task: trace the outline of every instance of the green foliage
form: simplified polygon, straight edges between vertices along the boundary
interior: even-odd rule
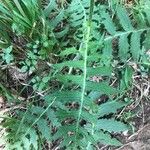
[[[119,56],[121,60],[121,61],[125,62],[127,60],[129,53],[130,52],[134,60],[138,62],[141,55],[141,43],[143,39],[141,39],[142,33],[147,32],[149,31],[149,27],[147,26],[140,28],[137,25],[137,28],[134,28],[131,21],[128,16],[126,11],[122,6],[118,6],[116,9],[116,14],[118,21],[119,19],[120,27],[119,27],[114,28],[113,26],[115,26],[112,19],[111,21],[110,18],[110,17],[103,16],[105,17],[105,22],[103,22],[105,28],[111,36],[107,36],[109,37],[105,39],[113,40],[114,38],[118,38],[119,44]],[[106,21],[107,23],[107,24],[105,23]],[[113,27],[113,29],[111,28]]]
[[[3,0],[0,5],[1,9],[1,15],[2,21],[0,22],[4,23],[5,21],[9,22],[12,28],[17,34],[21,34],[26,32],[26,34],[32,33],[31,28],[33,31],[36,25],[38,20],[37,20],[40,14],[38,9],[37,2],[31,1],[26,1],[28,2],[21,0],[22,1],[15,0],[11,1],[7,0]]]
[[[121,142],[117,139],[113,137],[113,133],[119,133],[129,130],[128,123],[121,120],[115,116],[121,109],[130,103],[121,98],[125,92],[132,87],[132,83],[133,69],[127,64],[127,60],[131,58],[137,63],[141,63],[148,64],[148,56],[144,55],[147,51],[149,47],[149,26],[146,24],[136,24],[139,20],[135,17],[135,22],[129,17],[127,9],[118,3],[113,1],[102,5],[93,0],[89,1],[85,0],[74,0],[60,4],[56,1],[49,0],[45,2],[29,0],[30,1],[5,0],[0,3],[0,34],[2,43],[6,43],[10,46],[2,49],[2,54],[3,64],[10,64],[13,60],[12,50],[16,49],[17,44],[12,44],[9,35],[11,33],[19,38],[23,37],[27,40],[24,47],[20,48],[25,49],[23,59],[17,62],[21,67],[22,71],[32,76],[30,83],[33,91],[31,97],[27,98],[25,102],[20,102],[25,109],[15,110],[12,117],[5,118],[1,125],[6,129],[7,133],[6,139],[7,143],[6,149],[41,149],[46,142],[52,142],[59,141],[59,146],[69,150],[86,149],[95,149],[95,145],[99,142],[103,144],[115,146],[121,146]],[[117,73],[115,72],[117,67],[116,62],[123,62],[124,66],[121,71],[121,75],[118,79],[119,84],[113,84],[112,79]],[[2,28],[10,31],[5,33],[2,32]],[[106,97],[103,101],[99,102],[103,96]],[[98,81],[92,77],[99,77]],[[41,66],[38,64],[45,62]],[[145,18],[149,19],[147,14]],[[146,8],[144,12],[148,11]]]
[[[7,48],[5,48],[3,49],[3,53],[1,54],[3,61],[5,61],[7,64],[12,63],[10,62],[14,60],[12,52],[13,47],[11,46]]]

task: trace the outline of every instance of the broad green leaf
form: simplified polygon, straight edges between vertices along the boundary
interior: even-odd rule
[[[114,119],[101,119],[97,121],[96,127],[97,131],[99,129],[103,129],[101,130],[112,132],[119,133],[125,131],[129,130],[128,129],[127,125],[119,121],[117,121]]]
[[[125,75],[124,78],[126,86],[129,87],[130,86],[132,82],[133,70],[131,67],[127,67],[125,71]]]
[[[70,67],[74,67],[78,68],[83,69],[83,63],[85,62],[81,61],[83,60],[77,61],[73,60],[75,61],[66,61],[61,63],[55,64],[52,66],[55,67],[57,69],[62,69],[64,67],[68,67],[66,66]]]
[[[100,132],[96,132],[93,136],[94,138],[97,142],[101,142],[103,144],[115,146],[120,146],[123,144],[115,138],[111,137],[111,134],[105,132],[105,133],[101,131],[98,131]]]
[[[49,2],[45,9],[44,8],[44,13],[47,18],[50,14],[52,10],[56,8],[56,4],[55,0],[51,0],[53,1],[49,0]]]
[[[103,117],[104,115],[108,115],[112,113],[116,113],[118,109],[119,109],[127,105],[129,103],[118,101],[109,101],[105,103],[100,105],[98,109],[98,113],[97,113],[99,117]]]
[[[104,11],[100,11],[102,19],[102,23],[103,23],[107,31],[112,35],[114,35],[116,32],[116,28],[111,18],[110,19],[110,15],[106,12]]]
[[[122,61],[126,61],[127,59],[128,54],[129,50],[128,36],[128,34],[124,34],[120,36],[119,39],[119,56],[121,60]]]
[[[77,52],[76,48],[74,47],[70,47],[72,48],[68,48],[63,51],[58,55],[63,56],[67,56],[71,54],[76,54]]]
[[[130,19],[126,10],[126,9],[121,6],[118,6],[117,9],[117,15],[119,19],[121,25],[125,31],[127,31],[134,30],[134,29],[131,23]]]
[[[116,89],[108,85],[107,83],[103,82],[99,83],[87,81],[86,85],[86,89],[88,90],[101,92],[101,94],[109,94],[107,95],[113,94],[117,94],[118,92]]]
[[[131,36],[131,48],[130,49],[132,56],[135,61],[138,61],[141,53],[141,46],[140,42],[141,38],[141,32],[133,32]]]
[[[112,70],[112,68],[110,67],[105,67],[101,66],[103,67],[97,67],[93,68],[89,67],[91,68],[87,68],[87,75],[90,76],[111,76]]]
[[[38,130],[41,132],[42,136],[42,137],[46,138],[47,141],[50,141],[51,139],[51,129],[48,124],[48,122],[44,119],[40,119],[37,123]]]

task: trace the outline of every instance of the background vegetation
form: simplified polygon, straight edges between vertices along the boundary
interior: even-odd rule
[[[128,132],[132,133],[134,130],[131,119],[134,114],[128,109],[131,104],[139,102],[140,104],[140,99],[136,100],[138,93],[134,93],[134,86],[135,76],[140,75],[149,85],[150,57],[150,0],[130,1],[121,0],[123,1],[112,0],[108,1],[90,0],[47,0],[43,1],[39,0],[0,0],[0,94],[1,118],[0,123],[1,127],[1,139],[2,147],[6,149],[15,149],[19,150],[24,149],[28,150],[33,149],[56,149],[54,148],[73,150],[83,149],[91,150],[96,149],[102,145],[110,145],[113,149],[122,145],[119,135]],[[149,102],[149,86],[142,95]]]

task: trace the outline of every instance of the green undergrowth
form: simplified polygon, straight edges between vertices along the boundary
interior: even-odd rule
[[[145,75],[149,72],[150,60],[149,52],[150,44],[149,40],[150,36],[150,31],[149,0],[134,4],[132,8],[115,1],[102,2],[91,0],[79,0],[63,1],[48,0],[44,1],[36,0],[11,0],[0,0],[0,68],[1,81],[0,84],[0,93],[5,100],[7,104],[12,110],[2,116],[3,120],[0,125],[5,129],[5,133],[3,137],[5,141],[4,144],[5,149],[15,149],[19,150],[23,149],[27,150],[34,149],[52,149],[56,144],[59,148],[73,150],[83,149],[92,150],[96,149],[98,143],[117,147],[122,145],[121,141],[114,136],[131,130],[130,122],[121,117],[117,117],[118,113],[133,101],[127,94],[132,88],[132,78],[136,71],[132,64],[136,64]],[[10,71],[14,68],[18,68],[14,71]],[[18,108],[14,110],[14,106],[18,106]]]

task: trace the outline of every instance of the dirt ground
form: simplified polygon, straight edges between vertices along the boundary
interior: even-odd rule
[[[150,124],[145,125],[143,128],[142,128],[138,130],[139,131],[129,137],[125,144],[123,146],[118,149],[115,150],[150,150]]]
[[[124,136],[123,140],[124,145],[116,150],[150,150],[150,77],[148,76],[145,78],[144,78],[140,76],[136,76],[134,79],[134,88],[132,92],[131,91],[130,96],[134,98],[134,99],[133,103],[129,106],[130,111],[135,115],[132,119],[131,117],[131,121],[135,129],[135,131],[132,135],[131,133],[127,134],[127,136]]]

